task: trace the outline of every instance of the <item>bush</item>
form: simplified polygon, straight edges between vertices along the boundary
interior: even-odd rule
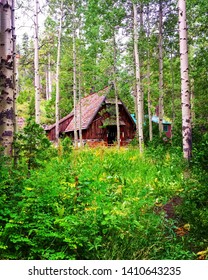
[[[29,119],[26,126],[24,127],[23,131],[21,131],[17,134],[15,138],[16,140],[14,144],[14,145],[18,159],[26,162],[27,164],[28,170],[40,166],[44,161],[49,159],[50,155],[49,150],[49,148],[51,145],[45,134],[44,129],[37,124],[36,124],[34,120],[30,119]]]
[[[1,192],[0,223],[1,236],[0,251],[1,259],[194,259],[202,241],[199,235],[203,235],[204,240],[207,225],[205,217],[206,211],[199,219],[203,227],[198,236],[192,228],[192,224],[199,226],[195,218],[199,214],[195,211],[200,204],[200,190],[191,192],[193,186],[190,182],[184,183],[183,170],[183,164],[178,164],[181,159],[179,153],[172,153],[159,149],[152,154],[146,151],[142,156],[137,148],[100,148],[76,150],[71,150],[69,142],[62,144],[67,146],[68,152],[63,152],[58,156],[54,153],[47,163],[31,169],[29,177],[19,173],[19,170],[11,174],[10,181],[4,181],[4,185],[8,192],[5,197],[4,191]],[[167,217],[163,207],[170,199],[177,195],[183,198],[185,204],[179,205],[176,217],[171,219]],[[191,230],[187,236],[179,236],[176,230],[182,223],[191,224]],[[204,188],[203,208],[204,208],[207,195]],[[191,244],[194,239],[196,248],[192,248]],[[190,209],[194,209],[193,216]],[[196,178],[193,184],[197,184]]]

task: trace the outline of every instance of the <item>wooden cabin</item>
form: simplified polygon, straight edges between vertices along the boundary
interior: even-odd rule
[[[83,142],[88,143],[92,145],[97,143],[103,143],[106,145],[112,145],[116,141],[117,137],[116,114],[115,103],[115,99],[109,98],[108,99],[109,87],[107,87],[97,93],[93,93],[81,99],[81,105],[79,102],[76,107],[76,111],[77,121],[76,120],[78,137],[79,139],[79,129],[81,124]],[[135,134],[135,124],[130,114],[120,99],[118,102],[119,108],[119,118],[121,146],[126,145],[134,138]],[[63,118],[59,122],[59,128],[60,136],[64,134],[74,140],[75,121],[74,110],[72,112]],[[55,124],[44,128],[48,136],[49,140],[54,141],[55,139]]]
[[[171,122],[169,120],[163,119],[162,122],[163,127],[163,131],[165,134],[167,138],[171,138]],[[153,122],[159,125],[159,117],[157,116],[153,116],[152,118],[152,122]]]
[[[163,131],[165,134],[167,138],[171,138],[172,133],[171,122],[169,120],[165,119],[163,119],[162,122],[163,127]],[[152,123],[154,123],[158,125],[159,125],[159,117],[155,115],[153,116],[152,117]],[[131,114],[132,120],[133,118],[135,125],[136,123],[136,119],[135,114]],[[144,118],[145,118],[144,125],[146,125],[146,120],[148,119],[148,115],[145,115]]]

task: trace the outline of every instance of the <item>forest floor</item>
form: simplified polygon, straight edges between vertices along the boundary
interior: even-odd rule
[[[204,259],[208,258],[207,221],[207,187],[192,171],[185,177],[187,167],[182,160],[179,152],[157,148],[157,150],[147,149],[142,155],[136,147],[118,149],[114,147],[86,148],[77,150],[64,146],[55,151],[51,150],[47,159],[37,162],[38,166],[31,168],[30,172],[25,172],[27,161],[21,163],[18,170],[10,172],[10,178],[5,176],[3,180],[4,191],[1,195],[1,208],[1,231],[0,254],[3,259],[164,259]]]

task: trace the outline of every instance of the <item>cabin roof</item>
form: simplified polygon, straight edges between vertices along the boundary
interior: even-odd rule
[[[67,115],[61,119],[59,121],[59,125],[64,121],[69,118],[73,116],[73,112],[71,112],[71,113]],[[44,128],[45,131],[49,131],[50,130],[56,126],[56,123],[55,123],[51,125],[46,125]]]
[[[159,117],[154,115],[153,117],[152,115],[152,122],[157,123],[159,123]],[[171,124],[171,121],[167,120],[168,119],[163,119],[162,122],[162,124]],[[136,119],[135,114],[131,114],[131,116],[135,123],[136,123]],[[145,118],[148,118],[148,115],[145,115]]]
[[[159,123],[159,117],[157,116],[152,116],[152,121],[156,123]],[[171,122],[169,120],[165,119],[163,119],[162,122],[162,124],[171,124]]]
[[[91,94],[81,99],[76,106],[77,120],[77,128],[79,127],[80,115],[80,107],[81,109],[81,122],[82,120],[81,126],[82,130],[87,129],[90,125],[94,119],[96,115],[104,103],[107,104],[115,104],[115,99],[111,98],[108,98],[107,96],[111,87],[108,86],[104,88],[104,89],[97,92]],[[74,117],[74,110],[72,110],[70,114],[67,115],[63,118],[59,120],[59,125],[63,122],[69,118],[71,118],[71,120],[64,132],[69,132],[74,131],[74,126],[75,122]],[[125,106],[124,105],[121,100],[118,100],[118,104],[123,106],[126,112],[129,116],[132,122],[133,125],[134,123],[132,117]],[[56,126],[55,122],[54,124],[47,126],[43,127],[46,131],[50,131],[52,129]],[[120,125],[125,125],[124,121],[120,119]],[[115,125],[115,121],[111,124],[111,125]]]
[[[81,108],[81,113],[82,125],[82,129],[87,129],[91,123],[97,113],[102,105],[102,104],[104,101],[109,90],[109,87],[107,87],[102,90],[96,93],[91,94],[81,99],[81,107],[79,101],[76,107],[77,113],[77,124],[79,124],[80,114],[80,106]],[[65,131],[65,132],[69,132],[74,130],[75,119],[74,118],[74,109],[72,112],[73,116],[73,118],[69,125],[67,127]]]

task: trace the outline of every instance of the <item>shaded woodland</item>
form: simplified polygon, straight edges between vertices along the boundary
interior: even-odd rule
[[[191,0],[124,0],[86,0],[9,1],[1,0],[0,5],[1,23],[0,40],[0,189],[0,259],[204,259],[208,259],[207,219],[208,211],[207,191],[208,167],[208,113],[207,102],[208,76],[207,72],[208,56],[207,47],[208,2]],[[111,100],[111,114],[107,122],[98,122],[97,129],[106,133],[104,140],[109,144],[107,137],[110,131],[114,134],[110,146],[98,145],[94,147],[87,144],[82,115],[87,114],[82,101],[108,87]],[[121,144],[126,132],[122,118],[120,99],[125,105],[126,119],[132,117],[133,129],[131,140],[124,148]],[[68,132],[60,129],[65,116],[73,116],[73,124]],[[47,137],[47,127],[53,127],[53,140]],[[31,22],[30,31],[23,27],[26,21]],[[171,129],[167,138],[167,123]],[[21,35],[16,35],[22,29]],[[91,134],[96,135],[95,129]]]

